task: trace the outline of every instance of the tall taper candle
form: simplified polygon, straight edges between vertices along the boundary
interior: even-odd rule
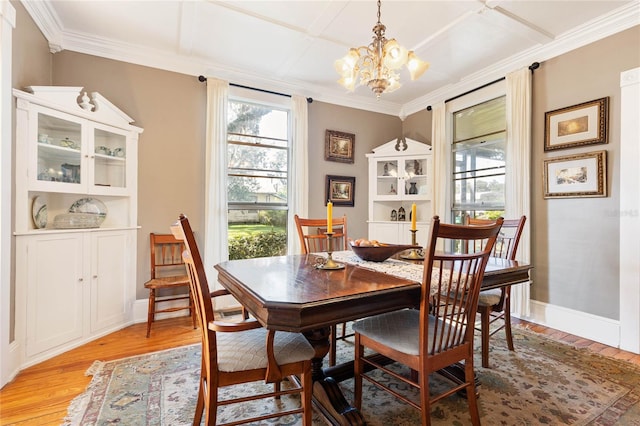
[[[330,200],[327,204],[327,233],[332,233],[332,212],[333,204]]]
[[[416,204],[414,203],[412,204],[411,213],[411,230],[416,230]]]

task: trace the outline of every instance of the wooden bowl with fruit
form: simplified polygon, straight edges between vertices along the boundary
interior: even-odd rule
[[[359,239],[355,240],[350,240],[349,243],[351,248],[356,255],[363,260],[367,261],[382,262],[395,254],[396,254],[409,249],[421,249],[421,246],[407,245],[399,245],[395,244],[381,243],[376,240]]]

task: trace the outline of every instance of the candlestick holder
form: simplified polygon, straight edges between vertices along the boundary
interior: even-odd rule
[[[399,256],[401,257],[401,258],[409,260],[423,260],[424,256],[419,253],[417,249],[411,249],[411,250],[408,254]],[[412,246],[417,246],[416,237],[417,230],[409,230],[412,234]]]
[[[335,262],[332,257],[333,247],[333,239],[334,232],[326,232],[325,234],[327,237],[327,254],[328,256],[325,262],[317,266],[318,269],[333,270],[337,270],[345,268],[345,264]]]

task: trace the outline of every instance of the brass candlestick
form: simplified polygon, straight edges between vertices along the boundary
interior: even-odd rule
[[[406,255],[401,255],[401,258],[411,260],[423,260],[424,256],[419,253],[417,249],[411,249],[411,251]],[[412,234],[412,245],[415,246],[417,245],[416,238],[417,229],[415,230],[409,230]]]
[[[323,264],[318,266],[318,269],[322,269],[333,270],[343,269],[346,265],[339,263],[335,262],[332,257],[333,247],[333,232],[326,232],[327,240],[327,252],[328,258]]]

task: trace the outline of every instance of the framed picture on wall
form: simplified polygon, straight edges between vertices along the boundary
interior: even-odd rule
[[[607,197],[607,152],[603,150],[594,152],[554,158],[544,160],[544,198]]]
[[[326,187],[325,206],[330,200],[334,206],[343,206],[354,207],[355,188],[355,177],[340,176],[326,175]]]
[[[326,130],[325,139],[325,160],[348,163],[354,163],[354,155],[355,135],[353,134],[330,130]]]
[[[551,111],[545,113],[545,151],[555,150],[595,144],[607,144],[609,97],[605,97],[569,107]]]

